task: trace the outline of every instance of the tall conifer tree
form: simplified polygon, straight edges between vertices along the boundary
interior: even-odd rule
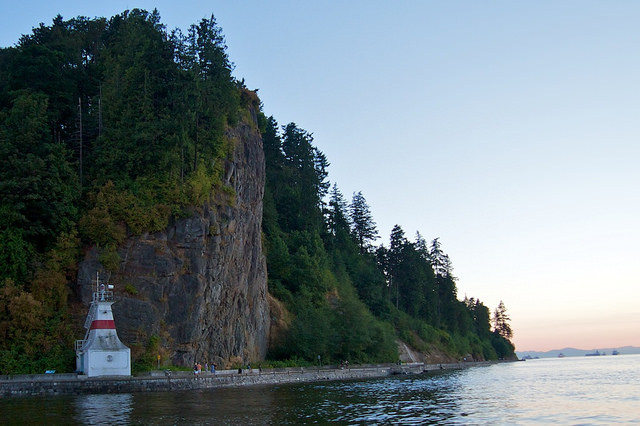
[[[352,233],[359,246],[361,254],[366,252],[378,235],[376,224],[373,219],[370,209],[361,191],[354,193],[350,207],[352,228]]]

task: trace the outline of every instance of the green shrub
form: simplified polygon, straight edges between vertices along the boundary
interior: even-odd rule
[[[133,372],[143,372],[152,370],[156,366],[158,350],[159,350],[160,340],[159,336],[151,336],[146,346],[144,353],[135,360],[133,364]]]
[[[98,259],[105,269],[110,272],[116,272],[118,271],[121,259],[117,252],[115,245],[111,244],[106,247],[102,249],[99,255]]]
[[[126,284],[124,289],[127,294],[134,296],[138,295],[138,290],[130,284]]]

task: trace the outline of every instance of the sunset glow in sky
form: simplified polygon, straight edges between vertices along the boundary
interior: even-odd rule
[[[640,54],[640,2],[636,1],[382,1],[155,1],[62,1],[3,2],[0,6],[0,47],[10,46],[42,21],[48,26],[59,12],[66,20],[79,15],[108,17],[136,7],[151,10],[156,6],[167,29],[181,28],[185,33],[189,25],[213,14],[224,33],[236,76],[258,92],[266,112],[283,125],[292,121],[314,135],[314,143],[330,160],[329,177],[349,200],[353,192],[361,191],[369,204],[384,243],[396,223],[411,237],[418,231],[428,240],[439,237],[444,251],[450,255],[458,281],[459,297],[477,297],[492,310],[503,300],[511,317],[517,351],[559,349],[569,346],[586,349],[640,345]]]

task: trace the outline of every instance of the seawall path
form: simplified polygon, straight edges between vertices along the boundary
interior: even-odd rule
[[[187,390],[237,386],[265,385],[383,377],[401,374],[416,374],[443,369],[456,369],[493,364],[495,362],[461,362],[457,363],[430,364],[416,363],[398,365],[394,364],[362,365],[343,368],[333,366],[273,369],[264,369],[220,370],[214,374],[207,372],[196,375],[191,372],[154,371],[136,376],[89,377],[76,374],[45,374],[0,376],[0,398],[17,397],[65,395],[99,393],[124,393]]]

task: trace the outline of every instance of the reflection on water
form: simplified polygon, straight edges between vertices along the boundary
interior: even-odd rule
[[[223,424],[232,425],[320,423],[335,422],[345,424],[455,424],[459,425],[528,424],[589,424],[636,423],[640,412],[640,356],[629,355],[613,357],[571,358],[538,360],[453,371],[442,371],[416,376],[401,376],[372,380],[329,382],[170,392],[8,399],[0,400],[0,424],[143,424],[164,425],[187,424]]]
[[[74,409],[74,420],[79,424],[91,425],[120,424],[129,424],[132,411],[134,398],[132,394],[107,394],[105,395],[84,395],[76,397],[73,401]]]
[[[438,420],[443,422],[458,413],[457,401],[451,397],[459,370],[432,375],[410,376],[374,380],[350,382],[333,382],[307,386],[311,392],[302,392],[294,387],[288,388],[294,406],[298,407],[297,412],[282,411],[283,416],[276,419],[281,423],[297,423],[302,419],[314,422],[320,422],[327,419],[340,422],[371,423],[383,422],[409,424],[421,424]],[[314,396],[317,401],[302,404],[300,400],[306,394]],[[279,398],[284,401],[284,395],[280,393]],[[314,407],[310,411],[307,407]]]
[[[189,424],[236,424],[240,425],[255,424],[273,424],[272,418],[273,406],[273,388],[267,387],[250,387],[248,388],[231,388],[161,393],[135,394],[135,413],[136,419],[153,419],[152,424],[179,424],[185,422]]]

